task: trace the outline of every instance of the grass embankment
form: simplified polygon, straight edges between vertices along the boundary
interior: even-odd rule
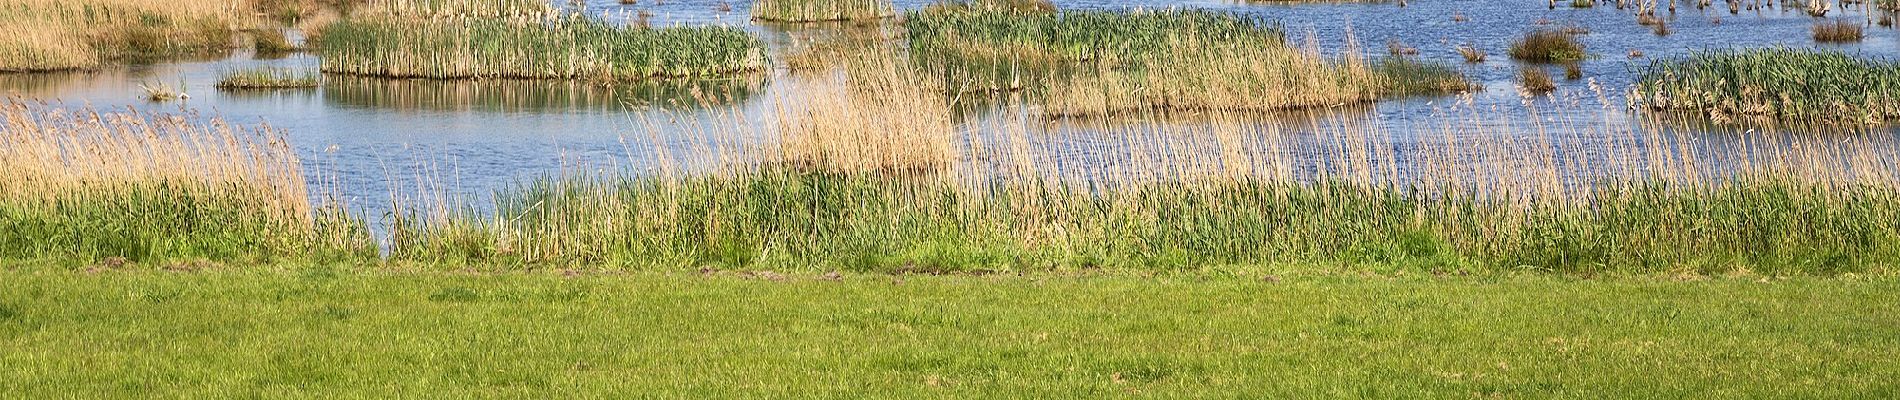
[[[1545,397],[1584,393],[1592,397],[1893,397],[1900,347],[1892,332],[1900,286],[1890,280],[1718,278],[1693,282],[1627,278],[1578,281],[1540,276],[1465,278],[1284,276],[1273,283],[1256,276],[952,277],[844,275],[836,282],[805,275],[774,280],[646,274],[565,278],[551,274],[464,275],[245,267],[189,273],[143,271],[88,274],[26,270],[0,271],[0,364],[0,391],[24,397],[412,397],[433,398],[606,397],[1058,397]]]
[[[601,81],[623,81],[662,78],[691,78],[720,77],[762,70],[767,66],[762,42],[741,28],[717,26],[651,28],[615,25],[587,17],[434,18],[370,17],[345,20],[324,28],[318,40],[323,72],[395,78],[460,79],[473,78],[538,79],[577,79]]]
[[[1148,110],[1202,111],[1211,110],[1273,110],[1366,102],[1384,96],[1420,91],[1445,92],[1470,86],[1455,70],[1407,61],[1368,63],[1353,56],[1332,63],[1315,54],[1288,46],[1279,28],[1232,14],[1191,10],[1125,12],[1073,11],[1059,13],[1014,11],[995,7],[937,7],[910,13],[904,18],[912,53],[919,64],[945,77],[951,89],[966,91],[1032,90],[1047,95],[1045,111],[1056,116],[1100,116]]]
[[[895,8],[890,0],[760,0],[752,3],[751,14],[753,19],[762,21],[779,22],[820,22],[874,20],[896,16]]]
[[[0,72],[28,72],[91,69],[116,61],[202,54],[231,49],[239,28],[252,25],[254,19],[247,0],[186,0],[164,1],[129,0],[9,0],[0,5]]]
[[[377,251],[355,220],[311,206],[301,166],[282,138],[269,129],[234,126],[218,121],[200,121],[191,116],[85,111],[75,112],[9,99],[0,108],[0,164],[8,167],[0,177],[0,260],[59,260],[70,263],[209,259],[218,260],[327,259],[373,257]]]
[[[1885,123],[1900,119],[1900,61],[1859,58],[1835,51],[1783,49],[1753,49],[1701,53],[1686,57],[1654,62],[1639,74],[1634,100],[1651,109],[1696,112],[1718,121],[1728,121],[1745,117],[1765,118],[1786,121],[1813,121],[1837,123]]]

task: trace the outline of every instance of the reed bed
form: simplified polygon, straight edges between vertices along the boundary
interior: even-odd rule
[[[1448,117],[1442,136],[1405,139],[1417,149],[1400,160],[1393,137],[1362,116],[1321,117],[1306,134],[1293,127],[1222,114],[1212,124],[1139,126],[1081,150],[1045,144],[1048,135],[1008,121],[964,122],[1002,125],[960,137],[967,160],[934,171],[789,167],[778,163],[744,163],[715,171],[608,177],[571,176],[537,181],[496,194],[496,216],[415,225],[421,233],[438,224],[459,228],[440,235],[418,234],[395,253],[403,260],[428,263],[687,270],[706,268],[931,273],[1113,269],[1156,271],[1231,265],[1317,265],[1439,273],[1466,271],[1551,271],[1565,273],[1751,273],[1781,275],[1883,272],[1900,256],[1900,177],[1893,140],[1847,145],[1805,134],[1766,133],[1743,141],[1708,143],[1669,135],[1641,138],[1625,128],[1536,127],[1537,136],[1525,141],[1518,128],[1477,123],[1491,117],[1473,111]],[[1603,146],[1604,152],[1559,153],[1582,143]],[[713,141],[736,132],[694,132]]]
[[[670,109],[692,109],[740,104],[761,92],[766,78],[661,80],[602,85],[589,82],[556,80],[395,80],[371,77],[331,76],[322,80],[324,99],[351,106],[406,110],[462,111],[473,110],[496,111],[566,112],[576,110],[591,110],[604,113],[622,111],[631,106]]]
[[[359,223],[332,210],[313,207],[300,163],[278,132],[267,127],[240,127],[197,116],[77,109],[11,98],[0,103],[0,162],[9,167],[0,177],[0,259],[67,262],[216,260],[238,261],[292,258],[305,260],[374,257],[378,252]]]
[[[184,0],[159,2],[135,0],[9,0],[0,5],[0,72],[32,72],[93,69],[108,63],[131,59],[159,58],[202,54],[230,50],[237,30],[256,23],[246,0]]]
[[[323,29],[318,44],[323,72],[395,78],[462,79],[573,79],[600,81],[625,81],[664,78],[700,78],[723,77],[760,71],[767,65],[762,42],[740,28],[723,26],[674,27],[655,29],[633,26],[617,26],[587,17],[523,18],[368,18],[344,20]]]
[[[918,64],[942,76],[953,91],[968,92],[1031,90],[1046,98],[1045,112],[1059,117],[1102,116],[1145,110],[1275,110],[1365,102],[1382,96],[1457,90],[1470,86],[1454,69],[1402,59],[1370,65],[1354,56],[1330,62],[1308,50],[1287,45],[1279,27],[1231,14],[1192,10],[1119,12],[1075,11],[1060,13],[1022,13],[984,9],[940,8],[910,13],[906,18],[912,56]]]
[[[1900,118],[1900,63],[1888,60],[1858,58],[1841,52],[1776,48],[1705,52],[1686,57],[1653,62],[1640,73],[1632,100],[1654,110],[1693,111],[1718,121],[1729,121],[1746,116],[1788,120],[1816,120],[1840,123],[1881,123]]]
[[[1026,14],[1052,14],[1058,12],[1058,7],[1048,0],[949,0],[926,6],[925,13],[964,12],[1002,12]]]
[[[830,76],[818,79],[800,90],[802,100],[782,100],[772,123],[778,127],[780,145],[759,157],[804,170],[823,170],[853,172],[939,171],[957,160],[957,135],[950,117],[950,108],[940,84],[927,74],[917,71],[888,49],[882,52],[863,53],[831,69]]]
[[[779,22],[817,22],[873,20],[896,16],[895,8],[889,0],[760,0],[753,3],[751,13],[753,19],[762,21]]]
[[[216,88],[227,90],[250,89],[316,88],[319,84],[321,79],[318,73],[288,68],[254,68],[226,72],[215,85]]]
[[[426,18],[456,17],[471,18],[491,18],[541,16],[552,11],[551,2],[543,0],[367,0],[347,7],[352,17],[392,16]]]

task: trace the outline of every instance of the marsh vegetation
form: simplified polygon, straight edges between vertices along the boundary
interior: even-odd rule
[[[1697,112],[1720,121],[1746,116],[1859,124],[1891,121],[1900,114],[1900,62],[1861,58],[1836,51],[1784,49],[1752,49],[1705,52],[1685,57],[1656,61],[1640,72],[1634,100],[1654,109]]]

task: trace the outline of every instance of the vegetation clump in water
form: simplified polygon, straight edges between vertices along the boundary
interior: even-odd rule
[[[762,41],[740,28],[719,26],[651,28],[616,25],[586,17],[561,17],[552,19],[528,18],[430,18],[370,18],[345,20],[324,28],[318,41],[323,72],[396,78],[459,79],[474,78],[533,79],[570,79],[613,81],[659,78],[695,78],[718,77],[761,71],[767,66]]]
[[[1508,52],[1512,58],[1525,61],[1543,63],[1570,62],[1582,60],[1587,56],[1584,46],[1575,39],[1571,34],[1558,30],[1538,30],[1529,33],[1510,45]]]
[[[1835,51],[1776,48],[1705,52],[1686,57],[1655,61],[1641,71],[1632,100],[1654,110],[1695,111],[1722,122],[1743,116],[1764,117],[1785,120],[1807,120],[1854,123],[1883,123],[1900,119],[1900,62],[1859,58]]]
[[[220,89],[263,89],[286,88],[313,88],[318,86],[321,78],[315,73],[286,68],[254,68],[229,72],[224,74],[215,86]]]
[[[1046,113],[1058,116],[1097,116],[1148,110],[1274,110],[1366,102],[1381,96],[1459,90],[1471,86],[1454,69],[1407,60],[1370,64],[1351,56],[1335,63],[1287,44],[1279,27],[1228,13],[1188,10],[1120,12],[1076,11],[1057,13],[1028,13],[982,7],[938,7],[908,14],[905,19],[913,58],[925,68],[945,76],[950,89],[965,91],[1035,90],[1047,97]]]

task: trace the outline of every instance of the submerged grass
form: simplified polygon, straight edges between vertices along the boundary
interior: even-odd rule
[[[1640,73],[1634,100],[1652,109],[1693,111],[1723,122],[1744,116],[1765,117],[1786,120],[1816,120],[1851,123],[1884,123],[1900,118],[1900,62],[1859,58],[1837,51],[1786,49],[1777,48],[1705,52],[1685,57],[1654,62]]]
[[[536,18],[447,18],[425,19],[377,17],[341,21],[324,29],[318,40],[323,72],[397,78],[459,79],[474,78],[532,79],[569,79],[616,81],[662,78],[696,78],[721,77],[760,71],[767,65],[761,40],[739,28],[720,26],[675,27],[655,29],[615,25],[587,17]]]

